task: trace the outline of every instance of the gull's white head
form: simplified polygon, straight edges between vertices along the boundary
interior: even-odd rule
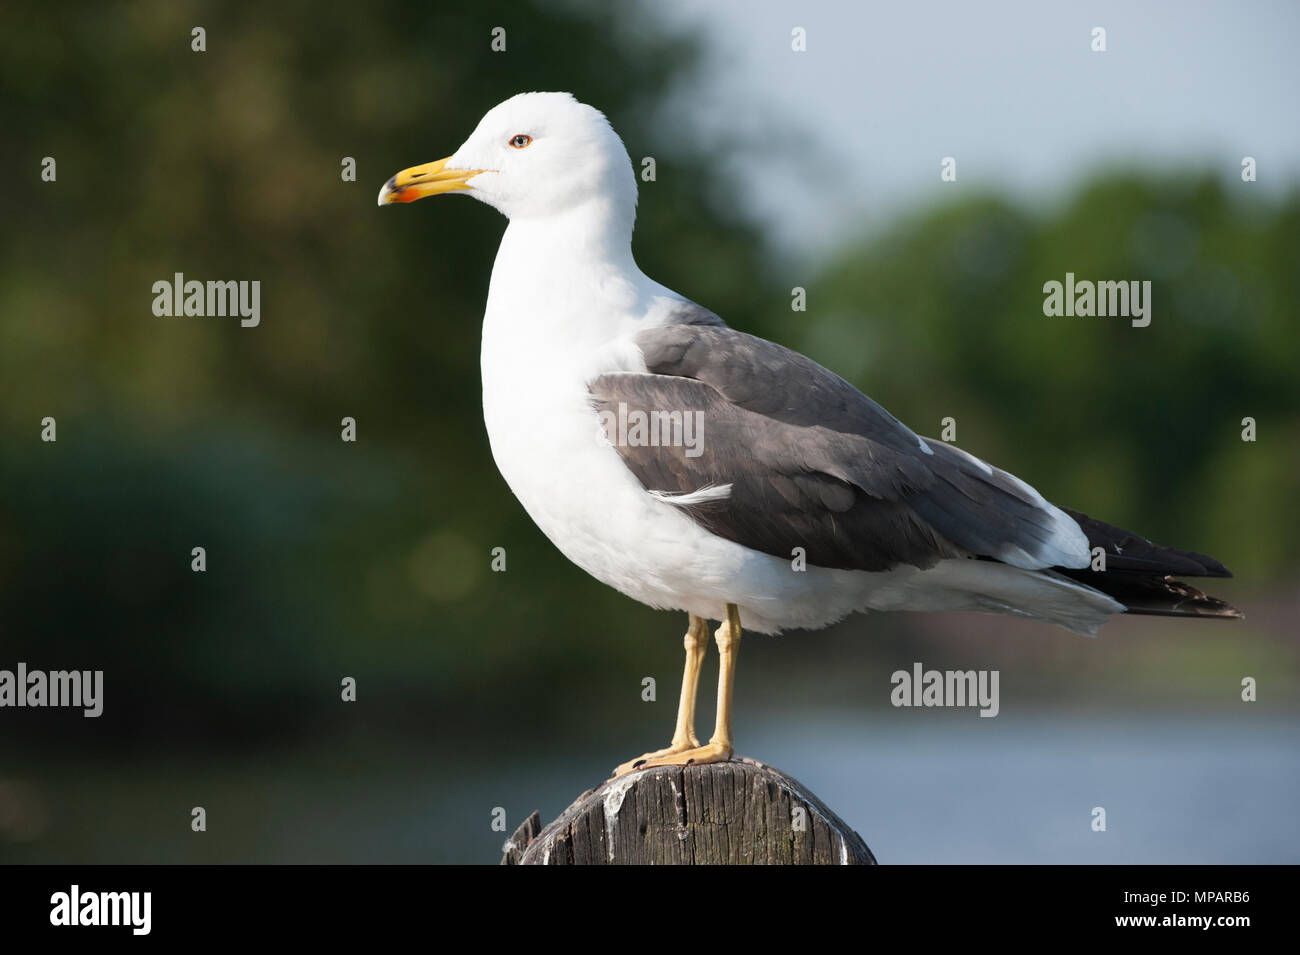
[[[386,182],[379,194],[378,205],[409,202],[440,193],[464,192],[493,206],[510,219],[543,218],[562,214],[591,205],[632,223],[638,194],[635,177],[626,148],[602,113],[563,92],[532,92],[518,94],[492,108],[458,150],[445,159],[404,170]]]

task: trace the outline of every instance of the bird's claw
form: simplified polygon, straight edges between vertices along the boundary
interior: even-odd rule
[[[615,771],[614,779],[629,772],[661,766],[674,766],[701,765],[729,761],[733,754],[733,747],[725,743],[711,741],[707,744],[678,748],[670,747],[665,750],[654,753],[649,753],[621,765]]]
[[[649,767],[653,760],[669,758],[677,754],[693,751],[701,748],[697,738],[693,737],[683,741],[671,743],[668,747],[656,751],[648,752],[631,760],[625,762],[616,767],[611,778],[617,778],[635,770]],[[653,765],[668,765],[666,763]]]

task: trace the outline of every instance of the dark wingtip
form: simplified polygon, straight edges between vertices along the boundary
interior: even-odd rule
[[[1211,557],[1193,552],[1183,552],[1185,556],[1194,559],[1202,565],[1203,571],[1196,576],[1219,578],[1233,578],[1233,573],[1220,562]]]
[[[1185,582],[1166,577],[1160,580],[1133,581],[1131,585],[1136,587],[1130,593],[1117,597],[1125,604],[1127,613],[1166,616],[1198,617],[1220,619],[1245,619],[1244,613],[1222,599],[1210,596]]]
[[[1201,553],[1155,544],[1138,534],[1095,519],[1084,513],[1068,507],[1060,508],[1077,522],[1088,538],[1090,547],[1102,546],[1106,553],[1109,568],[1117,571],[1187,577],[1230,578],[1234,576],[1220,561]]]

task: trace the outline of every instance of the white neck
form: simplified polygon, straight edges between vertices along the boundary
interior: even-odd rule
[[[631,253],[632,218],[604,201],[594,199],[564,214],[537,219],[517,217],[506,229],[495,261],[484,320],[484,356],[501,362],[514,358],[534,360],[559,349],[569,353],[597,347],[620,336],[648,310],[653,295],[662,290],[639,270]]]

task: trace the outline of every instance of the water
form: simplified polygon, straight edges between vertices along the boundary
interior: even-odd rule
[[[804,781],[864,837],[882,863],[1290,863],[1300,862],[1300,831],[1295,814],[1300,800],[1300,721],[1286,720],[1225,722],[1193,717],[1144,714],[1123,718],[913,720],[907,727],[892,719],[887,729],[863,724],[862,719],[822,719],[790,729],[778,723],[768,723],[758,744],[768,761]],[[1106,832],[1092,830],[1094,807],[1106,809]]]
[[[739,724],[741,751],[794,775],[858,831],[884,863],[1299,863],[1300,715],[1260,713],[1240,704],[1208,714],[1093,715],[1046,710],[981,719],[972,711],[930,710],[769,714]],[[472,741],[451,752],[422,744],[356,739],[254,757],[203,758],[181,763],[66,760],[40,765],[7,765],[0,781],[0,862],[496,862],[507,834],[491,829],[494,810],[504,810],[510,832],[534,808],[550,821],[579,793],[603,780],[613,764],[658,741],[630,738],[625,746],[571,736],[546,749],[511,738]],[[208,810],[208,832],[190,832],[190,808],[199,804]],[[1095,806],[1106,809],[1106,832],[1091,830]]]
[[[741,750],[798,778],[862,835],[879,860],[886,863],[1300,863],[1300,715],[1254,717],[1240,705],[1210,716],[1190,714],[1060,715],[1052,712],[982,719],[970,711],[849,712],[772,716],[742,729]],[[503,782],[516,803],[541,810],[546,822],[608,768],[603,763],[574,778],[563,761],[536,765]],[[1092,830],[1096,807],[1105,809],[1106,831]]]

